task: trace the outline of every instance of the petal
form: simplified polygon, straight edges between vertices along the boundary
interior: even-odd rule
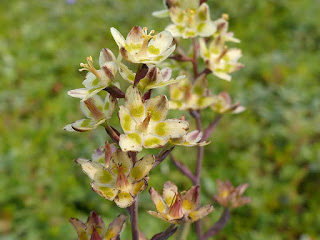
[[[199,203],[199,186],[193,186],[188,190],[182,198],[183,202],[182,205],[184,213],[188,213],[195,210],[198,207]]]
[[[101,196],[107,199],[108,200],[113,201],[117,194],[118,194],[118,190],[114,188],[108,187],[99,186],[94,183],[91,184],[93,190]]]
[[[169,57],[174,51],[176,47],[176,45],[174,45],[172,46],[162,53],[161,54],[161,55],[154,58],[153,59],[153,60],[149,62],[151,63],[157,64],[163,61]]]
[[[132,168],[132,160],[130,156],[129,157],[129,153],[121,151],[119,148],[117,151],[112,154],[110,161],[110,167],[109,167],[114,174],[118,174],[117,169],[118,166],[122,166],[123,170],[123,173],[128,174]]]
[[[174,7],[170,8],[170,17],[173,23],[177,25],[183,25],[185,24],[187,20],[187,16],[185,11],[182,9],[177,7]]]
[[[81,83],[88,89],[95,88],[101,86],[100,82],[94,74],[90,72],[87,72],[85,80]]]
[[[125,215],[121,214],[116,218],[115,218],[113,222],[109,225],[106,233],[105,236],[104,240],[114,240],[118,239],[119,236],[122,229],[127,218]]]
[[[147,188],[148,184],[148,178],[145,178],[141,180],[132,184],[132,189],[130,190],[130,194],[133,196],[135,196],[142,192],[143,190]]]
[[[204,37],[208,37],[213,35],[216,31],[216,25],[211,21],[206,21],[208,22],[203,22],[198,24],[196,28],[196,30],[199,36]]]
[[[116,62],[116,59],[114,55],[111,50],[107,48],[103,48],[100,53],[99,60],[99,65],[102,66],[107,62]]]
[[[199,108],[202,109],[206,108],[211,105],[215,103],[216,101],[216,97],[212,96],[213,97],[200,97],[196,102],[197,107],[195,107],[195,109]]]
[[[210,58],[210,53],[207,47],[204,39],[202,38],[200,38],[199,41],[200,49],[200,53],[201,57],[205,60]]]
[[[81,240],[86,240],[88,239],[86,229],[86,224],[85,224],[81,221],[75,218],[71,218],[70,220],[69,218],[69,222],[72,224],[76,231],[78,235],[78,239]]]
[[[113,28],[110,28],[111,33],[113,37],[119,48],[124,47],[125,45],[125,40],[121,33],[116,29],[112,27]]]
[[[138,181],[147,176],[152,168],[155,161],[155,156],[151,155],[147,155],[135,163],[135,164],[130,173],[130,176],[129,176],[132,181]]]
[[[107,94],[107,96],[105,98],[103,108],[103,113],[105,114],[105,118],[108,119],[110,119],[114,111],[117,106],[118,102],[117,98],[112,97],[111,95]]]
[[[228,74],[220,71],[221,72],[215,71],[213,69],[213,74],[218,77],[222,79],[227,81],[231,81],[231,75]]]
[[[178,189],[176,185],[173,183],[169,181],[168,181],[164,184],[163,191],[163,197],[167,205],[170,206],[173,204],[173,201],[175,197],[178,193]]]
[[[96,149],[93,153],[91,157],[92,161],[95,162],[100,163],[104,165],[105,163],[105,148],[103,147],[99,147],[101,148]]]
[[[152,16],[156,17],[161,18],[169,17],[170,15],[170,13],[168,9],[163,10],[157,11],[156,11],[152,13]]]
[[[92,103],[93,104],[102,112],[104,107],[104,102],[100,96],[96,95],[95,95],[91,97]],[[85,104],[84,102],[80,102],[81,111],[82,111],[84,115],[88,118],[93,118],[93,116],[89,109],[88,108]]]
[[[149,191],[149,192],[151,196],[151,198],[156,208],[159,213],[163,213],[163,214],[168,212],[168,207],[163,199],[160,195],[155,189],[151,187]]]
[[[102,219],[95,211],[91,211],[91,212],[86,223],[87,227],[87,234],[88,232],[91,236],[94,230],[95,229],[100,237],[103,237],[105,233],[105,225]]]
[[[82,99],[82,101],[86,100],[91,97],[93,96],[105,88],[104,86],[100,86],[96,87],[88,89],[84,88],[76,89],[68,91],[68,95],[72,97],[78,98]]]
[[[81,119],[83,120],[78,120],[75,122],[71,124],[72,128],[76,131],[83,132],[91,130],[96,128],[97,127],[96,122],[92,119]]]
[[[150,213],[149,214],[153,216],[161,219],[165,221],[170,222],[166,217],[161,214],[157,212],[151,211],[150,210],[146,212]]]
[[[143,140],[143,146],[146,148],[159,148],[163,146],[168,142],[169,138],[164,136],[165,137],[159,137],[152,134],[145,134]]]
[[[118,205],[117,206],[121,208],[126,208],[132,205],[134,201],[134,198],[129,194],[131,193],[125,192],[119,192],[115,199],[114,198],[114,202]]]
[[[176,119],[167,119],[169,120],[162,121],[155,124],[150,125],[150,133],[163,138],[165,137],[174,138],[178,138],[186,134],[186,132],[189,128],[189,125],[187,121]]]
[[[141,49],[144,39],[142,31],[142,28],[139,26],[134,26],[128,34],[126,40],[127,45],[126,46],[126,50],[131,53],[129,54],[134,54],[138,53]]]
[[[125,97],[125,106],[130,112],[133,117],[136,121],[138,123],[143,121],[145,117],[145,110],[140,91],[139,92],[138,88],[131,86],[129,86],[126,92]]]
[[[142,136],[137,133],[131,133],[127,134],[121,134],[119,144],[122,150],[125,151],[138,151],[138,152],[142,150]]]
[[[117,70],[117,64],[114,62],[107,62],[103,65],[101,66],[101,70],[99,70],[99,73],[101,77],[101,85],[105,86],[103,87],[108,87],[111,83],[112,81],[115,77]]]
[[[181,25],[180,25],[171,24],[167,26],[165,30],[169,31],[172,35],[174,37],[181,37],[182,35],[185,31],[185,27]]]
[[[206,91],[208,87],[208,83],[207,81],[206,74],[203,74],[199,76],[196,80],[194,84],[193,89],[192,89],[194,93],[198,96],[202,96],[206,94]]]
[[[165,119],[168,113],[169,105],[167,97],[164,95],[160,96],[159,96],[149,99],[146,104],[146,112],[151,114],[151,118],[150,123],[154,122],[158,122]]]
[[[156,56],[166,51],[172,43],[173,39],[172,34],[168,31],[164,31],[157,34],[155,39],[151,39],[148,45],[147,51],[147,55],[150,57]]]
[[[136,123],[130,114],[128,110],[128,109],[123,106],[120,106],[119,114],[120,122],[122,128],[125,133],[133,132],[135,130],[136,124]]]
[[[133,83],[135,79],[135,73],[132,72],[125,64],[121,63],[119,63],[119,71],[120,75],[124,78],[123,79],[132,84],[133,84]]]
[[[76,131],[72,128],[72,124],[69,124],[65,126],[64,127],[63,129],[69,132],[73,132]]]
[[[200,219],[204,217],[214,210],[213,206],[211,205],[206,205],[200,208],[196,211],[194,211],[190,213],[189,214],[190,219],[191,217],[192,222],[198,221]]]
[[[196,130],[189,132],[186,136],[186,141],[193,143],[198,143],[202,138],[203,133],[202,132],[198,130]]]
[[[202,3],[204,4],[201,4],[197,11],[197,20],[200,21],[210,21],[210,14],[209,7],[206,3]]]

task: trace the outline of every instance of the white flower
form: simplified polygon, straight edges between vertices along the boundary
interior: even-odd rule
[[[70,90],[68,93],[70,96],[82,99],[82,101],[88,99],[102,90],[107,87],[111,85],[114,78],[117,72],[117,61],[113,53],[109,49],[105,48],[100,52],[99,62],[100,70],[95,69],[93,65],[93,61],[91,56],[87,58],[87,64],[81,63],[80,65],[81,67],[80,71],[84,71],[84,70],[88,71],[86,78],[82,83],[85,87],[80,89]]]
[[[154,32],[152,29],[148,35],[147,28],[142,28],[138,26],[134,26],[131,30],[125,39],[119,31],[115,28],[111,28],[111,33],[119,48],[121,54],[124,59],[130,62],[137,63],[151,63],[155,64],[159,63],[168,58],[171,53],[175,50],[175,45],[173,45],[173,38],[170,32],[166,31],[160,32],[159,34],[152,36]]]

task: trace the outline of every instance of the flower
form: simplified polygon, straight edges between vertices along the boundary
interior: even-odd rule
[[[132,205],[135,197],[147,187],[148,183],[148,175],[153,166],[155,159],[154,155],[148,155],[133,163],[133,159],[129,154],[118,149],[117,151],[112,154],[108,164],[95,161],[95,159],[89,160],[79,158],[76,161],[82,168],[92,181],[91,185],[93,190],[100,195],[105,198],[116,203],[118,207],[125,208]]]
[[[223,14],[221,18],[215,21],[214,22],[217,28],[217,30],[213,36],[213,37],[218,38],[218,37],[224,42],[222,43],[229,41],[237,43],[241,43],[239,42],[241,41],[233,36],[235,34],[232,32],[228,32],[229,22],[228,24],[229,17],[227,14]]]
[[[76,218],[72,218],[69,220],[77,232],[78,236],[78,240],[114,240],[118,239],[119,236],[125,222],[127,218],[125,215],[121,214],[113,220],[108,227],[107,231],[106,232],[104,222],[102,219],[95,211],[92,211],[89,216],[86,222],[87,223],[84,223]]]
[[[166,68],[161,69],[161,70],[154,65],[148,63],[147,68],[148,66],[148,71],[145,77],[140,80],[138,85],[137,85],[139,89],[143,92],[148,90],[165,86],[175,83],[176,83],[185,78],[185,76],[179,76],[175,79],[171,79],[172,71],[171,69],[166,67]],[[128,82],[132,84],[134,83],[135,77],[136,74],[130,70],[127,66],[120,62],[119,67],[119,72],[124,79]]]
[[[205,216],[214,210],[213,206],[209,205],[206,205],[202,207],[199,207],[199,186],[194,186],[189,189],[184,195],[178,192],[177,186],[172,183],[168,181],[164,184],[163,193],[162,197],[155,189],[151,188],[149,191],[151,195],[152,200],[158,212],[148,211],[148,213],[154,216],[164,220],[171,223],[178,224],[197,221]]]
[[[110,49],[104,48],[100,53],[99,62],[101,70],[94,69],[96,68],[93,65],[93,60],[91,56],[87,58],[87,64],[81,63],[80,65],[81,67],[80,71],[84,71],[84,70],[88,71],[86,78],[82,83],[86,88],[83,88],[71,90],[67,93],[73,97],[79,98],[83,101],[91,97],[112,84],[113,79],[114,79],[117,72],[117,61],[114,55]]]
[[[239,102],[232,104],[230,96],[227,92],[221,92],[220,94],[216,96],[216,100],[212,106],[211,104],[211,109],[216,112],[220,114],[222,114],[230,112],[236,114],[240,113],[244,111],[245,111],[245,107],[241,106]]]
[[[156,12],[153,13],[154,16],[159,17],[165,17],[169,15],[173,23],[167,26],[166,30],[172,33],[173,36],[176,37],[190,38],[198,36],[204,37],[208,37],[215,33],[216,29],[216,25],[210,20],[210,15],[209,6],[205,3],[200,4],[199,0],[178,0],[176,1],[167,1],[166,5],[169,9]]]
[[[146,148],[156,148],[164,146],[168,142],[170,138],[178,138],[186,134],[186,133],[190,125],[186,121],[177,119],[169,119],[165,120],[168,112],[168,101],[165,95],[155,97],[150,99],[145,102],[142,101],[141,93],[139,91],[136,87],[130,86],[127,90],[125,97],[125,106],[120,106],[119,117],[121,126],[124,132],[120,137],[119,145],[123,151],[142,151],[142,146]]]
[[[64,129],[71,132],[74,131],[83,132],[91,130],[96,128],[107,120],[111,118],[113,112],[117,105],[117,99],[107,94],[104,101],[102,99],[100,96],[96,95],[93,96],[83,102],[80,102],[80,106],[83,113],[87,118],[85,119],[79,120],[71,124],[65,126]]]
[[[169,89],[170,91],[170,98],[169,107],[170,109],[189,110],[198,110],[203,109],[213,104],[215,100],[214,96],[211,96],[210,90],[208,89],[206,75],[202,74],[196,79],[194,84],[192,85],[190,80],[190,76],[176,84],[171,85]]]
[[[245,184],[240,185],[236,188],[232,186],[230,182],[226,179],[225,183],[218,179],[217,181],[218,187],[218,194],[214,196],[214,199],[222,205],[222,206],[236,208],[242,206],[251,202],[251,199],[247,197],[242,196],[245,190],[247,189],[248,185],[247,183]]]
[[[159,34],[152,36],[154,29],[148,35],[146,26],[143,30],[140,26],[134,26],[131,30],[125,39],[117,29],[111,27],[111,33],[119,48],[121,54],[124,59],[130,62],[137,63],[151,63],[155,64],[159,63],[168,58],[171,53],[175,50],[175,45],[173,45],[173,38],[170,32],[166,31],[160,32]]]
[[[216,76],[222,79],[229,81],[231,80],[231,76],[228,74],[237,71],[243,68],[243,64],[237,62],[242,57],[242,51],[236,48],[228,49],[222,42],[221,38],[215,38],[210,44],[208,50],[204,39],[200,39],[200,52],[201,56],[204,60],[207,66],[212,72]]]
[[[208,142],[204,141],[200,142],[202,138],[203,133],[202,132],[198,130],[194,130],[179,138],[176,138],[170,139],[170,143],[174,145],[187,146],[187,147],[198,146],[204,146],[209,144],[211,142]]]

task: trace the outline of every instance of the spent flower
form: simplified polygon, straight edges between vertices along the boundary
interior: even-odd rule
[[[241,196],[243,195],[248,186],[248,184],[247,183],[239,185],[238,187],[235,187],[227,180],[224,182],[218,179],[217,181],[218,187],[218,194],[214,196],[214,199],[222,205],[222,206],[236,208],[242,206],[251,202],[251,198],[246,197]]]
[[[101,156],[91,160],[82,159],[80,158],[76,160],[76,163],[80,164],[83,170],[89,177],[92,181],[91,185],[93,190],[103,197],[116,203],[118,207],[125,208],[132,205],[136,196],[146,188],[148,184],[148,175],[154,163],[155,159],[154,155],[147,155],[134,163],[131,155],[118,149],[117,151],[112,154],[108,164],[101,162],[102,157]]]
[[[115,240],[119,239],[119,236],[125,222],[127,218],[125,215],[121,214],[112,221],[109,225],[107,230],[106,231],[104,222],[100,216],[94,211],[92,211],[89,216],[86,222],[87,223],[84,223],[76,218],[72,218],[69,220],[77,232],[78,236],[78,240]]]
[[[203,134],[202,132],[198,130],[194,130],[179,138],[173,138],[169,140],[170,144],[175,145],[190,147],[195,146],[204,146],[209,144],[211,142],[202,141],[201,143],[201,141]]]
[[[130,62],[135,63],[151,63],[155,64],[159,63],[168,58],[171,53],[175,50],[175,45],[173,45],[173,38],[171,33],[167,31],[163,31],[156,35],[153,35],[155,30],[151,30],[149,34],[146,27],[142,29],[140,26],[134,26],[128,34],[126,40],[122,35],[117,29],[111,27],[111,33],[119,48],[121,54],[124,59]]]
[[[214,210],[213,206],[207,205],[199,207],[199,186],[193,186],[187,191],[183,193],[179,193],[176,185],[169,181],[164,184],[163,193],[162,197],[154,188],[150,188],[149,192],[150,192],[152,200],[158,212],[148,211],[148,213],[154,216],[174,224],[182,224],[182,223],[198,221],[200,219],[204,217]]]
[[[155,97],[143,102],[140,91],[136,87],[130,86],[127,90],[125,98],[125,106],[120,106],[119,117],[121,126],[124,132],[120,137],[119,145],[123,151],[141,151],[142,147],[147,148],[156,148],[164,146],[168,142],[170,138],[178,138],[184,136],[190,125],[186,121],[177,119],[166,119],[169,107],[168,106],[168,101],[165,95]]]
[[[80,71],[88,71],[86,78],[82,83],[86,87],[83,88],[71,90],[67,93],[73,97],[79,98],[83,101],[91,97],[112,84],[112,80],[113,81],[117,72],[117,61],[114,55],[111,50],[105,48],[101,50],[99,60],[100,70],[97,70],[93,65],[93,60],[91,56],[87,58],[87,64],[81,63],[80,65],[81,67]]]

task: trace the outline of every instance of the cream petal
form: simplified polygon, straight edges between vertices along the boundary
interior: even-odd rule
[[[119,144],[122,150],[125,151],[138,151],[138,152],[142,150],[142,136],[137,133],[130,133],[126,134],[121,134]]]
[[[198,221],[200,219],[204,217],[213,211],[214,209],[212,205],[206,205],[202,207],[201,207],[197,210],[189,213],[189,217],[190,217],[192,222]]]
[[[81,83],[88,89],[99,87],[101,86],[100,82],[94,74],[90,72],[87,72],[85,80]]]
[[[92,180],[93,180],[98,171],[103,171],[104,167],[100,164],[96,162],[93,162],[90,160],[79,158],[74,161],[78,164],[81,165],[82,169],[87,176]]]
[[[105,114],[105,118],[108,119],[110,119],[114,111],[117,106],[118,102],[117,98],[112,97],[111,95],[107,94],[107,96],[105,98],[103,108],[103,113]]]
[[[98,194],[103,197],[107,199],[108,200],[113,201],[117,194],[118,194],[118,190],[114,188],[108,187],[100,186],[94,183],[91,184],[93,190]]]
[[[100,53],[99,60],[99,64],[101,68],[106,62],[116,62],[116,59],[114,55],[111,50],[107,48],[103,48]]]
[[[198,143],[202,138],[203,133],[202,132],[198,130],[196,130],[189,132],[186,136],[186,141],[193,143]]]
[[[172,34],[168,31],[165,31],[158,33],[155,39],[151,39],[148,45],[148,53],[147,53],[149,57],[153,57],[158,55],[161,54],[167,50],[172,43],[173,39]],[[156,49],[158,50],[155,50]]]
[[[71,124],[72,128],[76,131],[81,132],[89,131],[96,128],[98,126],[94,120],[92,119],[81,119],[83,120],[78,120],[75,122]]]
[[[155,189],[151,187],[149,191],[152,200],[156,208],[159,213],[166,214],[168,211],[168,207],[163,199],[160,195]]]
[[[152,13],[152,16],[156,17],[161,18],[169,17],[170,15],[170,13],[168,9],[163,10],[157,11],[156,11]]]
[[[96,95],[95,95],[91,97],[92,103],[93,104],[102,112],[104,107],[104,102],[100,96]],[[84,102],[80,102],[80,106],[81,110],[86,117],[89,118],[93,118],[93,116],[89,109],[87,107]]]
[[[72,124],[69,124],[65,126],[64,127],[63,129],[69,132],[73,132],[76,131],[72,128]]]
[[[130,112],[130,113],[136,121],[138,123],[142,122],[145,118],[145,110],[140,91],[139,92],[138,88],[131,86],[129,86],[126,92],[125,97],[125,106]]]
[[[127,218],[127,216],[121,214],[116,218],[115,218],[113,222],[109,225],[105,235],[104,240],[114,240],[118,239],[119,236],[122,229]]]
[[[112,27],[113,28],[110,28],[111,33],[113,37],[119,48],[124,47],[125,45],[125,40],[121,33],[116,29]]]
[[[151,116],[150,122],[157,122],[161,121],[165,119],[168,113],[169,107],[169,105],[167,97],[164,95],[160,96],[159,96],[149,99],[146,104],[146,112],[152,115]]]
[[[196,15],[197,13],[197,20],[200,21],[204,22],[205,21],[210,21],[210,13],[208,4],[204,3],[202,3],[198,9]]]
[[[172,138],[178,138],[186,134],[186,132],[189,128],[189,125],[187,121],[176,119],[167,119],[169,120],[162,121],[155,124],[150,125],[150,133],[163,138],[165,137]]]
[[[206,21],[208,22],[203,22],[198,24],[196,27],[196,31],[199,36],[204,37],[209,37],[213,35],[216,31],[216,27],[213,23],[212,21]]]
[[[184,213],[189,213],[195,210],[199,205],[199,186],[193,186],[188,190],[182,198],[183,203],[182,204],[183,209]]]
[[[119,63],[119,72],[120,74],[123,78],[125,80],[131,84],[133,84],[133,83],[135,79],[135,73],[132,72],[125,64],[121,63]]]
[[[164,184],[163,191],[163,197],[167,205],[167,206],[171,206],[175,197],[178,193],[178,189],[176,185],[173,183],[169,181],[168,181]]]
[[[135,163],[135,164],[130,173],[129,177],[131,181],[138,181],[147,176],[152,168],[155,161],[155,157],[152,155],[147,155]]]
[[[134,26],[128,34],[126,40],[127,45],[126,46],[126,50],[131,53],[129,54],[134,54],[138,53],[141,49],[144,39],[142,31],[142,28],[139,26]]]
[[[132,160],[130,156],[129,157],[129,153],[121,151],[119,148],[117,151],[112,154],[110,161],[110,165],[109,167],[114,174],[117,174],[117,167],[122,165],[123,171],[126,175],[131,171],[132,167]]]
[[[186,23],[187,21],[187,17],[186,12],[182,9],[178,7],[174,7],[170,8],[170,17],[173,23],[177,25],[182,25]]]
[[[167,26],[165,30],[169,31],[172,35],[174,37],[181,37],[183,34],[185,30],[185,27],[181,25],[180,25],[171,24]]]
[[[159,213],[149,210],[150,211],[147,211],[149,214],[153,216],[161,219],[165,221],[170,222],[166,217]]]
[[[143,146],[146,148],[159,148],[163,146],[168,142],[169,138],[164,136],[165,137],[160,137],[150,134],[145,134],[143,140]]]
[[[148,177],[146,178],[144,178],[141,180],[132,184],[132,189],[131,187],[130,193],[132,196],[136,196],[140,193],[145,189],[147,188],[148,184]]]
[[[134,198],[129,194],[131,193],[125,192],[119,192],[117,196],[115,197],[114,201],[118,207],[122,208],[126,208],[132,205],[134,201]]]
[[[129,112],[128,109],[123,106],[120,106],[119,114],[120,122],[122,128],[125,133],[129,133],[134,131],[136,126],[136,123]]]

